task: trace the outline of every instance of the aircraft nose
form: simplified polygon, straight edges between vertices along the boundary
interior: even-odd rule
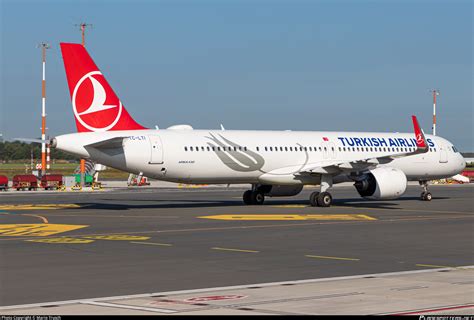
[[[461,156],[461,170],[464,170],[465,169],[467,164],[466,163],[465,159]]]

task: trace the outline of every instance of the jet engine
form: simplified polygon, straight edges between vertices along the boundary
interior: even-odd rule
[[[378,167],[356,177],[351,177],[356,181],[354,184],[355,188],[362,197],[376,199],[394,199],[400,197],[405,193],[407,185],[407,179],[405,173],[399,169],[390,167]]]
[[[272,197],[294,196],[298,194],[302,191],[303,187],[302,183],[297,185],[262,185],[258,188],[266,195]]]

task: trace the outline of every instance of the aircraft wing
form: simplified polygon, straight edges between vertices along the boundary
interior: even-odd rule
[[[425,153],[429,151],[428,144],[423,132],[420,127],[417,118],[413,114],[412,118],[417,148],[411,152],[396,152],[398,153],[388,152],[375,157],[363,157],[344,162],[340,161],[326,161],[322,163],[310,165],[304,168],[297,174],[336,174],[344,172],[362,171],[373,168],[380,164],[384,164],[389,163],[395,159]]]

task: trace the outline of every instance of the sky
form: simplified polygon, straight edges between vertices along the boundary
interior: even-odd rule
[[[198,129],[218,129],[222,123],[226,129],[412,132],[411,114],[416,114],[425,133],[432,133],[432,96],[429,89],[439,89],[437,112],[437,133],[451,141],[463,152],[474,151],[473,112],[473,1],[381,0],[377,1],[263,0],[78,1],[74,0],[52,1],[0,0],[0,131],[8,140],[17,137],[38,137],[41,133],[41,50],[36,46],[42,41],[52,44],[47,53],[47,133],[52,136],[76,131],[71,104],[59,47],[60,42],[80,42],[79,22],[92,23],[86,34],[86,46],[91,55],[133,118],[144,126],[165,128],[177,124],[189,124]]]

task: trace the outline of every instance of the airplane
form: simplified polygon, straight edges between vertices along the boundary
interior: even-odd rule
[[[243,193],[243,202],[247,205],[262,205],[267,197],[294,196],[300,193],[305,185],[319,185],[319,191],[311,193],[309,201],[311,206],[329,207],[334,202],[329,191],[334,184],[351,181],[362,198],[372,199],[397,199],[405,193],[408,181],[418,181],[422,187],[421,200],[430,201],[432,196],[428,189],[428,181],[450,177],[462,171],[466,164],[463,157],[451,142],[439,136],[425,135],[420,127],[416,117],[412,116],[414,133],[406,133],[299,131],[228,130],[195,130],[189,125],[174,125],[166,129],[149,129],[141,125],[132,118],[82,44],[62,43],[60,45],[78,133],[57,136],[51,140],[51,146],[83,158],[88,158],[110,167],[164,181],[192,184],[250,184],[251,188]]]

